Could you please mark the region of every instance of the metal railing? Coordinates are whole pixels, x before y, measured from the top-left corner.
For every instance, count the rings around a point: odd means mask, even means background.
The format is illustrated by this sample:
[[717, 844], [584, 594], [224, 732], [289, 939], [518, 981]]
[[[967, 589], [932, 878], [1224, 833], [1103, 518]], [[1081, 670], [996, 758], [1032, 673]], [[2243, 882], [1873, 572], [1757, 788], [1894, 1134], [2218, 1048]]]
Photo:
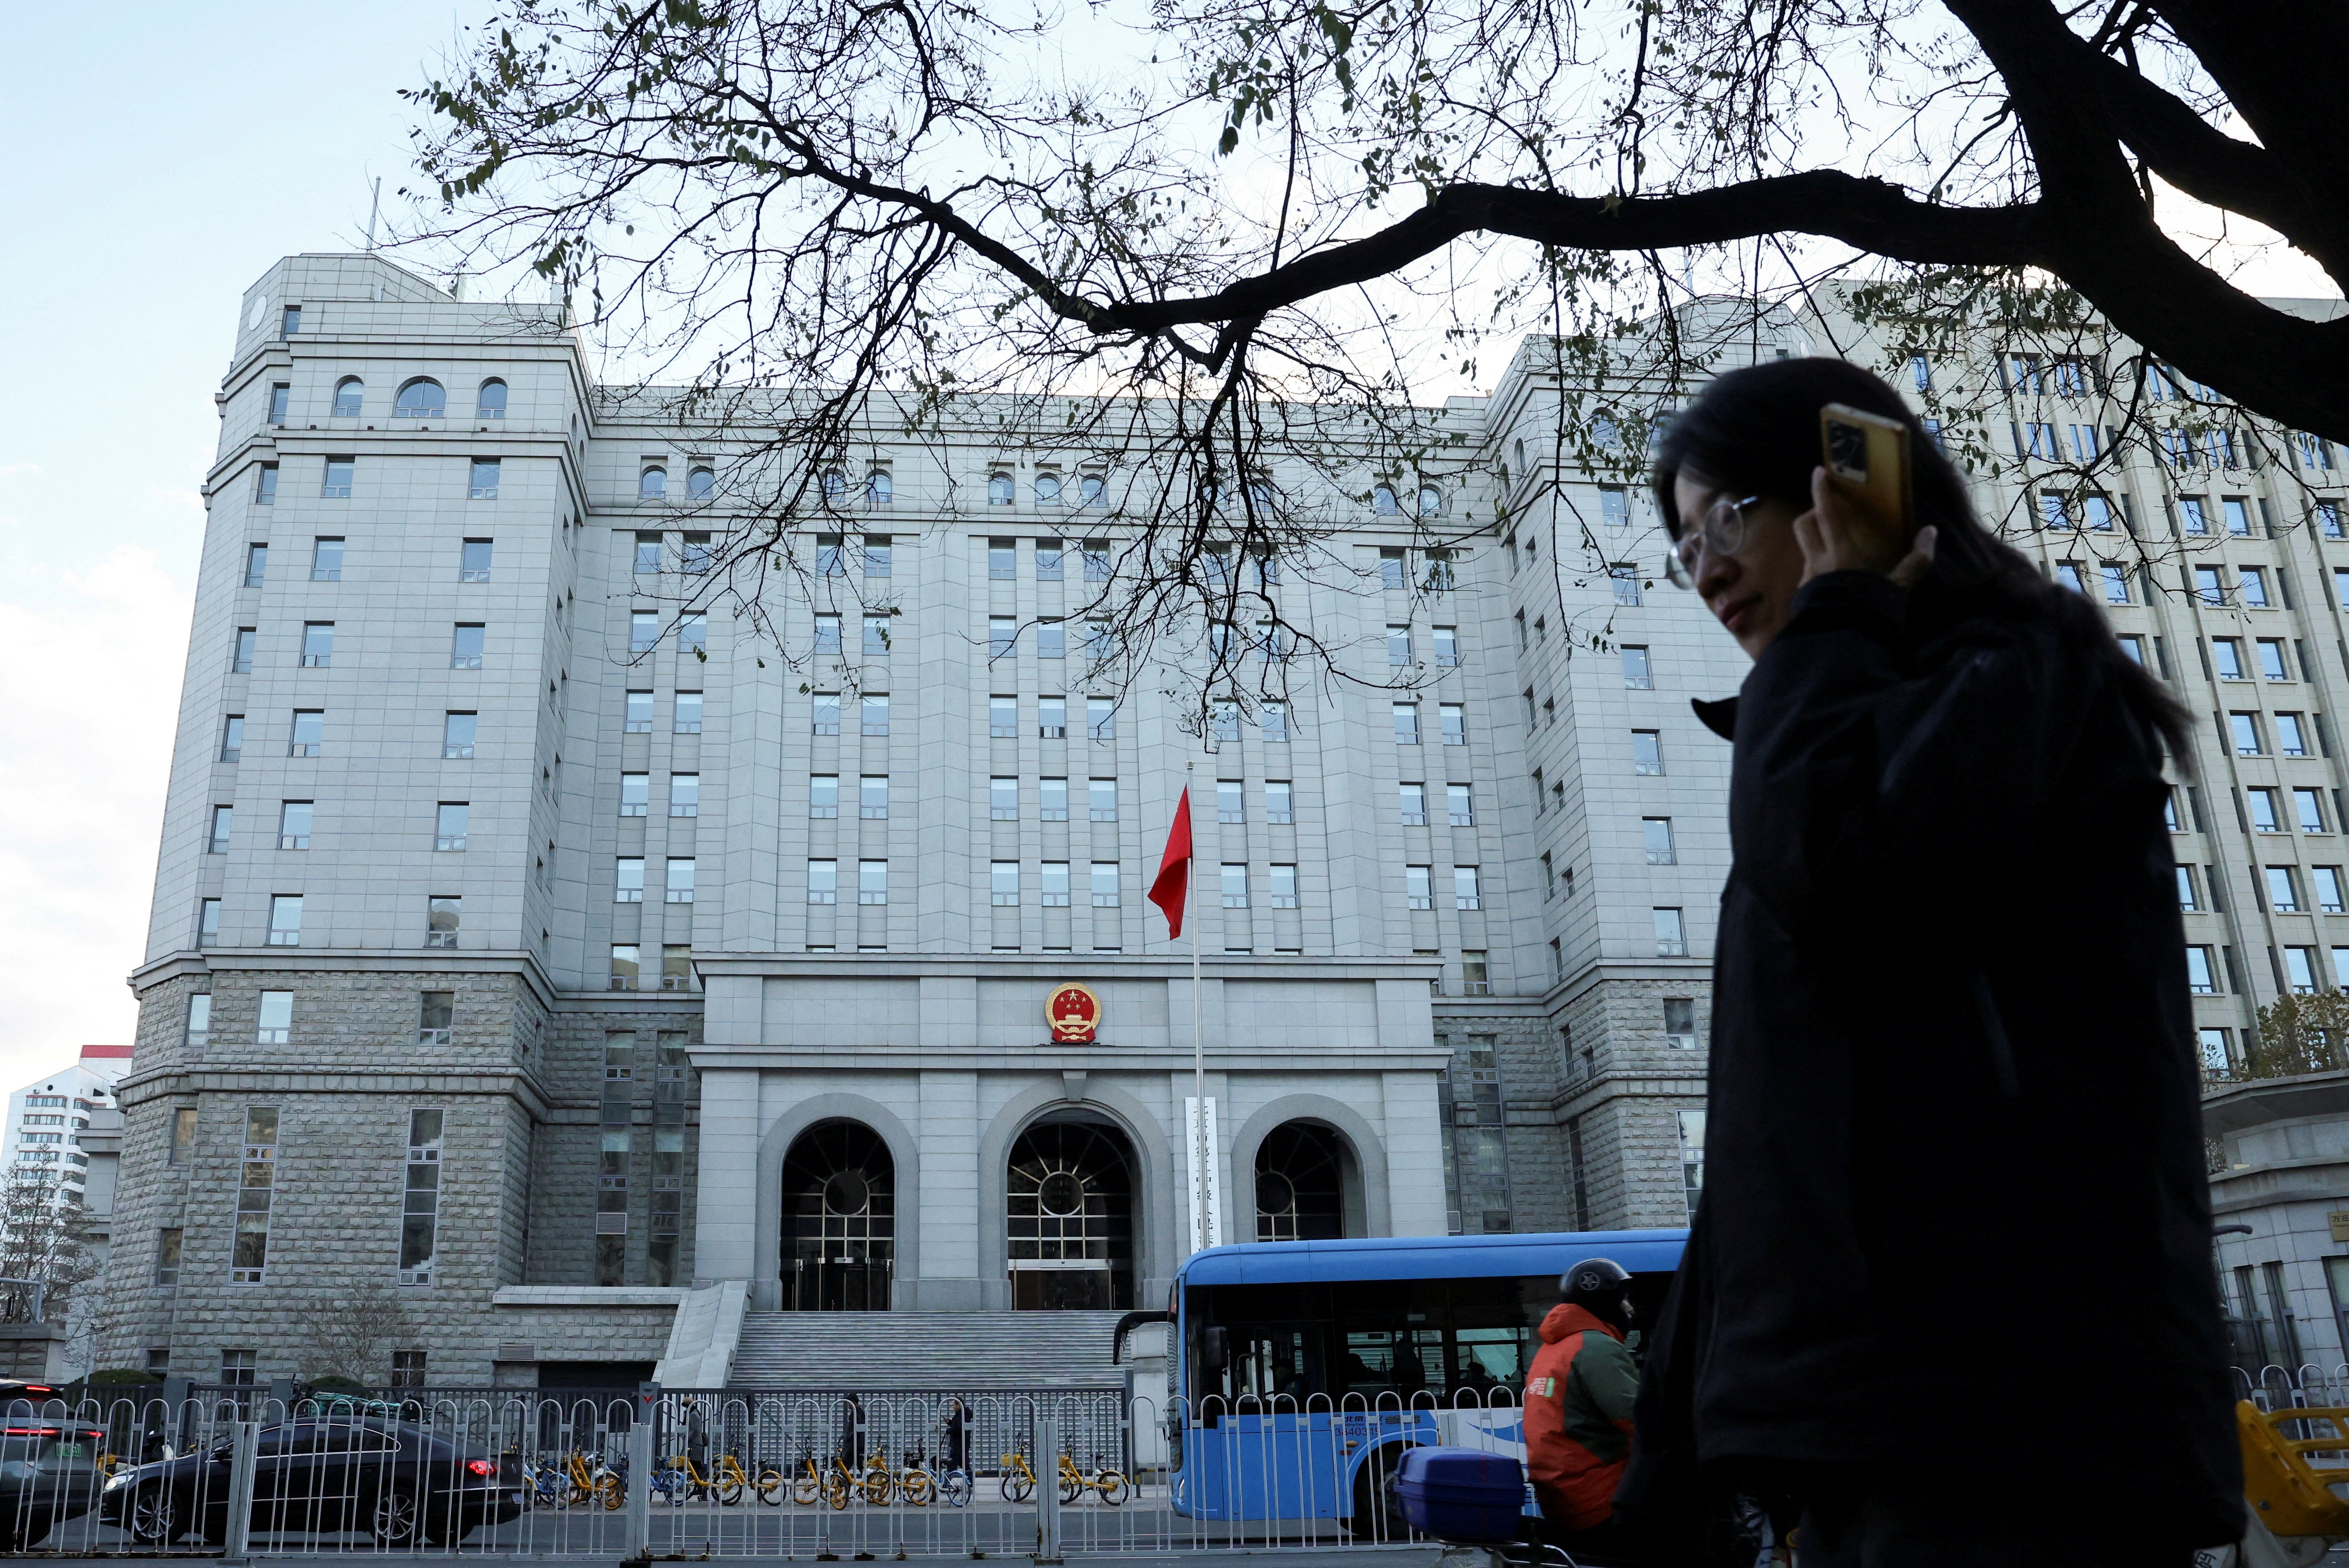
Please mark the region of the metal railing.
[[1450, 1398], [1249, 1398], [1179, 1406], [1112, 1388], [908, 1392], [844, 1389], [606, 1391], [398, 1388], [342, 1395], [217, 1384], [170, 1400], [152, 1395], [11, 1402], [2, 1415], [0, 1479], [0, 1551], [87, 1555], [438, 1554], [642, 1558], [1020, 1555], [1055, 1563], [1064, 1554], [1376, 1544], [1412, 1540], [1391, 1486], [1402, 1450], [1439, 1442], [1523, 1456], [1516, 1398], [1506, 1387]]

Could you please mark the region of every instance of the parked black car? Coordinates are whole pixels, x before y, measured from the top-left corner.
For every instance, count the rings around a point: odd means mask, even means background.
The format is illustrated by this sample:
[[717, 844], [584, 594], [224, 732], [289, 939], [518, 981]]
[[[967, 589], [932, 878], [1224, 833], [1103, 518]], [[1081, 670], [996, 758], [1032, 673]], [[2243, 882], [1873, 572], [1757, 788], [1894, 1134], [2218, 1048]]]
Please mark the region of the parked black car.
[[0, 1552], [14, 1552], [40, 1542], [57, 1524], [87, 1514], [100, 1494], [100, 1477], [96, 1462], [104, 1443], [104, 1432], [98, 1427], [76, 1419], [32, 1416], [21, 1406], [0, 1420]]
[[[407, 1422], [371, 1418], [295, 1420], [264, 1427], [259, 1431], [250, 1529], [257, 1534], [364, 1532], [386, 1546], [448, 1546], [484, 1523], [504, 1523], [522, 1512], [522, 1481], [510, 1462]], [[226, 1542], [233, 1440], [225, 1434], [203, 1449], [119, 1472], [106, 1484], [99, 1516], [127, 1531], [141, 1545], [164, 1546], [192, 1532], [215, 1545]]]

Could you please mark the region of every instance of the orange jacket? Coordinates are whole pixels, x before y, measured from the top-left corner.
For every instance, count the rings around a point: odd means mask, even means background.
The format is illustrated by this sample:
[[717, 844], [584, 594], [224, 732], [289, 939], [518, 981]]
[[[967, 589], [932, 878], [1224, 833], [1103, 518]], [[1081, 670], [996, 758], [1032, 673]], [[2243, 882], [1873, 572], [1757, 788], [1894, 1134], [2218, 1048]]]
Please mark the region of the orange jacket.
[[1619, 1333], [1581, 1306], [1561, 1303], [1547, 1314], [1538, 1330], [1543, 1346], [1536, 1355], [1527, 1377], [1523, 1408], [1528, 1470], [1544, 1517], [1573, 1530], [1590, 1529], [1611, 1516], [1614, 1492], [1628, 1462], [1639, 1374]]

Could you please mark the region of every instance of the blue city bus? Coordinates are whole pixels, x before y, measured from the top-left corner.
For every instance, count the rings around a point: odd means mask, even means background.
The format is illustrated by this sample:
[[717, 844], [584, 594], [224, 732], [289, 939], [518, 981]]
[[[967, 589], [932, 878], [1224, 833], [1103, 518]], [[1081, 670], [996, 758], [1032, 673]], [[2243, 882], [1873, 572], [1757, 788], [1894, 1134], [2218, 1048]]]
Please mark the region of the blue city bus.
[[1579, 1260], [1609, 1256], [1632, 1274], [1634, 1305], [1651, 1319], [1681, 1257], [1684, 1229], [1585, 1233], [1418, 1237], [1269, 1243], [1213, 1248], [1193, 1254], [1178, 1272], [1168, 1310], [1127, 1314], [1117, 1337], [1140, 1322], [1170, 1321], [1167, 1436], [1172, 1501], [1177, 1512], [1199, 1520], [1344, 1521], [1357, 1532], [1391, 1527], [1386, 1483], [1405, 1448], [1459, 1443], [1524, 1459], [1518, 1402], [1543, 1316], [1557, 1303], [1557, 1278]]

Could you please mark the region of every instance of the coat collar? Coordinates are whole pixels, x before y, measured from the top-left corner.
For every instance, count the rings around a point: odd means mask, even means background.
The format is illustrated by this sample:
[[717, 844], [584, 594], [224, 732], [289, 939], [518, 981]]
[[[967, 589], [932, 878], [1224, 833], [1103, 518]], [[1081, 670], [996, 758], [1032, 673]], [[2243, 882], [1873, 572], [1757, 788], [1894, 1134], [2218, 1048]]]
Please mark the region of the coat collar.
[[1692, 699], [1692, 708], [1703, 726], [1723, 740], [1733, 740], [1738, 698], [1733, 696], [1726, 698], [1715, 700]]

